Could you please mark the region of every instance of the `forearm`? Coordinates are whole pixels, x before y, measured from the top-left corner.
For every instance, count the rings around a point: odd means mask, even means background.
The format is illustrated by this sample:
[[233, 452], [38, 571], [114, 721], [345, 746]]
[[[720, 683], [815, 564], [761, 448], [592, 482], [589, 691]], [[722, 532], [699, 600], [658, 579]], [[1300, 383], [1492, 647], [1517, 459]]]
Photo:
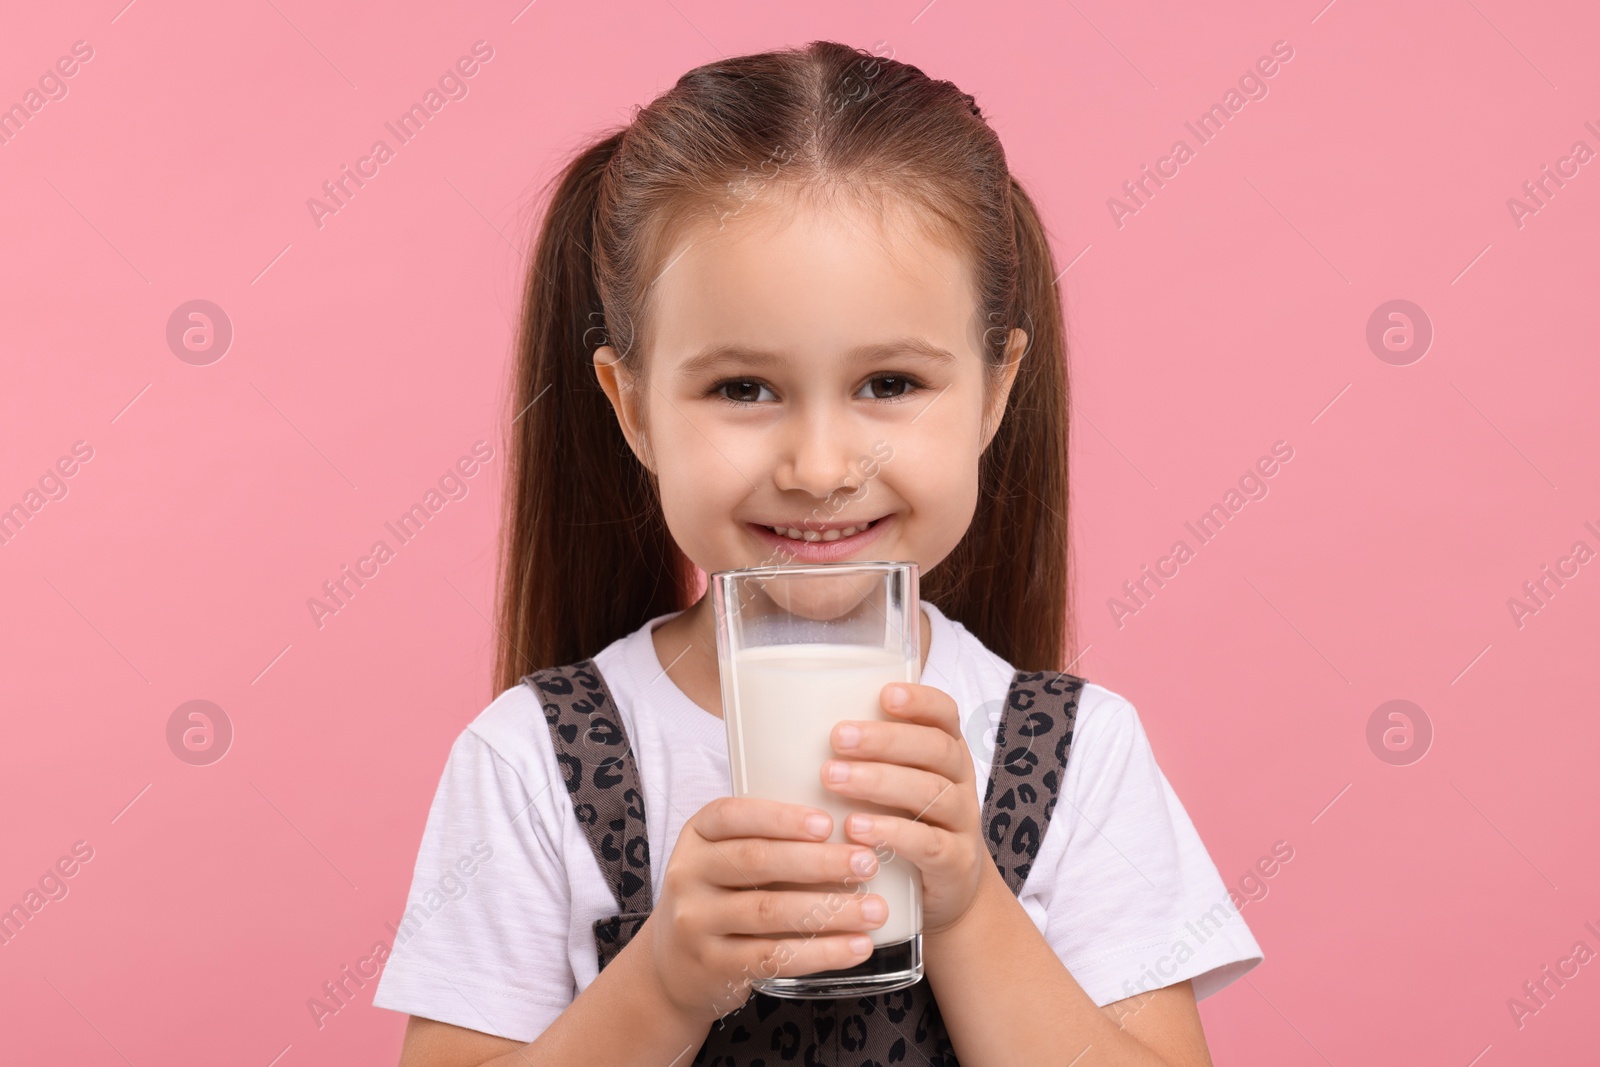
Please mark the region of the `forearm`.
[[691, 1018], [668, 1000], [653, 974], [647, 937], [642, 931], [620, 952], [535, 1041], [485, 1063], [481, 1067], [568, 1067], [590, 1067], [595, 1063], [628, 1067], [682, 1067], [692, 1062], [715, 1020], [709, 1004], [702, 1017]]
[[1057, 1067], [1168, 1067], [1165, 1060], [1117, 1025], [1089, 997], [1058, 958], [994, 866], [989, 865], [970, 911], [950, 930], [924, 936], [924, 967], [944, 1022], [963, 1067], [1008, 1067], [1020, 1063]]

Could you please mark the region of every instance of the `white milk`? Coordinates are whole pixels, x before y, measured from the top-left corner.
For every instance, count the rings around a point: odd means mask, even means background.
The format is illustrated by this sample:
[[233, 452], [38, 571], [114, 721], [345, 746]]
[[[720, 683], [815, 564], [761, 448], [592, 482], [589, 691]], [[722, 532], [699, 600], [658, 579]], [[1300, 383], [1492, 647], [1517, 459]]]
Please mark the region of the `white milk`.
[[[735, 653], [735, 701], [731, 712], [726, 713], [733, 795], [761, 797], [828, 810], [835, 823], [828, 841], [851, 842], [844, 830], [845, 817], [852, 811], [913, 817], [919, 813], [856, 800], [830, 790], [821, 781], [822, 764], [835, 756], [829, 737], [839, 720], [890, 720], [879, 705], [882, 686], [891, 682], [917, 681], [916, 663], [890, 650], [854, 645], [798, 643], [745, 648]], [[908, 940], [920, 930], [922, 884], [918, 867], [883, 846], [878, 847], [879, 869], [869, 880], [829, 885], [772, 884], [773, 889], [831, 890], [843, 894], [879, 894], [887, 903], [889, 915], [883, 925], [869, 932], [875, 947]], [[817, 933], [832, 913], [825, 907], [798, 934]], [[847, 902], [842, 895], [836, 902], [842, 908]]]

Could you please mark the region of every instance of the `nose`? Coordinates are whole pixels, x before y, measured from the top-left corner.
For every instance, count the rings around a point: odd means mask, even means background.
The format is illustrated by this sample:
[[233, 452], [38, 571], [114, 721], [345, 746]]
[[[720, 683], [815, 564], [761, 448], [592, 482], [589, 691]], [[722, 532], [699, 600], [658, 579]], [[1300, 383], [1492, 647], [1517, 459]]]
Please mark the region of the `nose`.
[[832, 406], [819, 405], [795, 411], [779, 429], [779, 453], [774, 475], [775, 487], [782, 491], [801, 490], [818, 499], [826, 499], [835, 494], [852, 495], [860, 486], [862, 480], [853, 424], [849, 416]]

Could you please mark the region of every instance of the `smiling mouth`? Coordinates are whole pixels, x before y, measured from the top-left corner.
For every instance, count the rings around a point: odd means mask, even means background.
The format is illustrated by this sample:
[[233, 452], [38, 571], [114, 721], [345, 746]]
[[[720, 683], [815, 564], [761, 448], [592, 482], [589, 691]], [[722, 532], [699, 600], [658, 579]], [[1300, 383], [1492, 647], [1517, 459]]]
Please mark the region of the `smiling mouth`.
[[875, 519], [865, 523], [847, 527], [820, 531], [786, 527], [763, 526], [762, 528], [792, 540], [808, 542], [831, 542], [869, 530], [882, 519]]

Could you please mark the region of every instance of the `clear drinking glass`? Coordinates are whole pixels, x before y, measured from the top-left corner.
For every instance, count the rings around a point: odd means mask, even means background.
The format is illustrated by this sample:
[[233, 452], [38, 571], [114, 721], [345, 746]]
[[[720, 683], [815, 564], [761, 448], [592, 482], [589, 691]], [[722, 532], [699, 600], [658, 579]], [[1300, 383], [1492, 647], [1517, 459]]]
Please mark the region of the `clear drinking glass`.
[[[906, 811], [848, 798], [827, 788], [821, 781], [821, 765], [832, 756], [831, 732], [840, 720], [887, 720], [880, 704], [881, 688], [891, 682], [920, 682], [921, 665], [919, 570], [914, 562], [854, 561], [830, 564], [766, 566], [720, 571], [710, 575], [716, 621], [721, 688], [734, 796], [755, 796], [824, 809], [834, 818], [830, 842], [848, 842], [843, 823], [852, 810], [909, 817]], [[828, 885], [771, 884], [772, 890], [827, 890], [826, 905], [813, 911], [790, 936], [816, 935], [854, 897], [877, 893], [888, 903], [888, 919], [870, 932], [873, 954], [854, 967], [791, 977], [752, 977], [751, 987], [776, 997], [809, 998], [871, 995], [911, 986], [922, 978], [922, 883], [919, 868], [880, 845], [878, 872], [870, 878]]]

